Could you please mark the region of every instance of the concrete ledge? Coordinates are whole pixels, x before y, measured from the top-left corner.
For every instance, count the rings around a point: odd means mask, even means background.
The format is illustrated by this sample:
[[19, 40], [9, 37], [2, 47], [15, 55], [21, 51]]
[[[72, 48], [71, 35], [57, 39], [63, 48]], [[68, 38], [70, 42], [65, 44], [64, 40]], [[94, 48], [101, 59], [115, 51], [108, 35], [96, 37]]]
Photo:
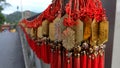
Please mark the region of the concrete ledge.
[[17, 31], [19, 32], [20, 39], [21, 41], [23, 54], [25, 63], [25, 67], [28, 68], [50, 68], [50, 64], [47, 64], [45, 63], [37, 57], [33, 51], [29, 46], [26, 40], [25, 36], [23, 32], [20, 28], [21, 27], [17, 27]]

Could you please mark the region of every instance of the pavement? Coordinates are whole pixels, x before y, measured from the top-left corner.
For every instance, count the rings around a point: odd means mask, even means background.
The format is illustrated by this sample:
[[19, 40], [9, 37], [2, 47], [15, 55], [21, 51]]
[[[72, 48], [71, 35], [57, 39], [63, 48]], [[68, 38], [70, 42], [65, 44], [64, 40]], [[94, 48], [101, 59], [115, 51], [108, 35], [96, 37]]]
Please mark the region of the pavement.
[[18, 32], [12, 33], [8, 31], [7, 31], [0, 33], [0, 68], [25, 68], [23, 56], [22, 48], [19, 37]]

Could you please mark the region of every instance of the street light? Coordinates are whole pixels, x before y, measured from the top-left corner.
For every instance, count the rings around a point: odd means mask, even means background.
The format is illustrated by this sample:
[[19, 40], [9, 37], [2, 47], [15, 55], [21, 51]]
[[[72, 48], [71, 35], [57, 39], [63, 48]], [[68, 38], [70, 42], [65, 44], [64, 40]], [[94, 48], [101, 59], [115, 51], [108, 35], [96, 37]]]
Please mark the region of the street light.
[[22, 0], [21, 1], [20, 3], [21, 7], [21, 14], [23, 20], [23, 9]]

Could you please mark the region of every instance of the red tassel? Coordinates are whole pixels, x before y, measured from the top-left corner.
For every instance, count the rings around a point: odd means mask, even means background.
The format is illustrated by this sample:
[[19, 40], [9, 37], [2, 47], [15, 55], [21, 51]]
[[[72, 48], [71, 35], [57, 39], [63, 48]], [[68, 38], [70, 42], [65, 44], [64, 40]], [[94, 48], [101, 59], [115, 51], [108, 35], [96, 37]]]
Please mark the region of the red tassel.
[[54, 64], [54, 68], [58, 67], [57, 66], [58, 60], [57, 55], [58, 57], [57, 50], [55, 50], [54, 53], [54, 59], [53, 60]]
[[81, 56], [81, 68], [86, 68], [87, 66], [87, 58], [86, 54], [85, 54]]
[[41, 59], [41, 47], [42, 46], [38, 45], [36, 47], [36, 54], [39, 59]]
[[[66, 61], [65, 59], [66, 67], [64, 68], [72, 68], [72, 56], [71, 54], [70, 56], [68, 51], [66, 51], [66, 59], [65, 57]], [[68, 55], [67, 56], [67, 54], [68, 54]]]
[[93, 58], [92, 63], [92, 68], [98, 68], [98, 66], [99, 56], [97, 55], [98, 56], [93, 55], [92, 58]]
[[67, 51], [64, 51], [63, 57], [63, 61], [64, 65], [63, 63], [64, 68], [67, 68], [67, 56], [66, 58]]
[[47, 59], [47, 53], [46, 49], [47, 51], [47, 47], [45, 43], [46, 42], [42, 42], [41, 49], [41, 57], [45, 64], [46, 63], [48, 62]]
[[80, 63], [81, 65], [80, 61], [80, 57], [74, 57], [74, 66], [73, 64], [74, 68], [80, 68]]
[[66, 63], [67, 61], [66, 68], [72, 68], [72, 55], [71, 57], [67, 57]]
[[57, 62], [57, 68], [61, 68], [62, 64], [61, 66], [61, 51], [59, 49], [57, 52], [58, 55], [57, 56], [58, 61]]
[[105, 64], [104, 60], [105, 56], [104, 58], [104, 52], [102, 56], [101, 54], [99, 57], [99, 68], [104, 68], [104, 62]]
[[54, 51], [52, 49], [51, 51], [50, 55], [51, 53], [50, 58], [50, 68], [54, 68], [54, 59], [53, 61], [54, 57]]
[[44, 62], [44, 53], [45, 55], [44, 48], [44, 44], [42, 42], [41, 47], [41, 52], [40, 50], [41, 54], [41, 58]]
[[92, 63], [91, 56], [88, 56], [87, 59], [87, 68], [93, 68], [91, 67], [92, 65], [91, 61]]
[[62, 68], [66, 68], [66, 61], [65, 63], [66, 59], [66, 53], [63, 49], [62, 54]]
[[50, 45], [47, 45], [47, 56], [48, 64], [50, 63], [50, 59], [51, 55], [50, 57], [51, 53], [51, 50]]
[[44, 62], [47, 63], [48, 63], [48, 61], [47, 56], [48, 58], [47, 53], [47, 46], [44, 42]]

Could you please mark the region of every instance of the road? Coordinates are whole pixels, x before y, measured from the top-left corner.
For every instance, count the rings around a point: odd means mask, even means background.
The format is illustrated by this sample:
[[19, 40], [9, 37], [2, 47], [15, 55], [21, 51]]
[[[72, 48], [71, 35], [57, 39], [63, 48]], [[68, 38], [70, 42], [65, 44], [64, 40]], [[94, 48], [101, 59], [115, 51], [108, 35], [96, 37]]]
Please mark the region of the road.
[[0, 68], [25, 68], [23, 56], [22, 52], [22, 48], [19, 37], [18, 32], [12, 33], [7, 31], [5, 32], [0, 33]]

